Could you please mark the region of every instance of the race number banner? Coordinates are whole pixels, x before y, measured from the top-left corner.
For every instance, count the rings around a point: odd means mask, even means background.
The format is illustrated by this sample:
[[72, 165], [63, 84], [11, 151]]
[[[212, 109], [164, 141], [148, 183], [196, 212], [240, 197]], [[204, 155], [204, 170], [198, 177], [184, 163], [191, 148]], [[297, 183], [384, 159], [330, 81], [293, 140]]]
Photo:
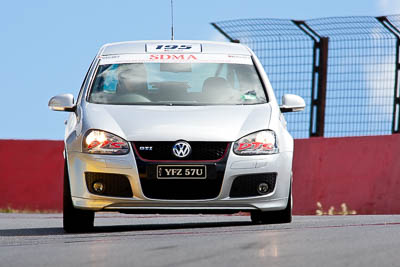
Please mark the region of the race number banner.
[[146, 52], [149, 53], [172, 53], [176, 52], [183, 53], [198, 53], [202, 52], [202, 49], [200, 44], [184, 44], [171, 43], [167, 44], [146, 44]]

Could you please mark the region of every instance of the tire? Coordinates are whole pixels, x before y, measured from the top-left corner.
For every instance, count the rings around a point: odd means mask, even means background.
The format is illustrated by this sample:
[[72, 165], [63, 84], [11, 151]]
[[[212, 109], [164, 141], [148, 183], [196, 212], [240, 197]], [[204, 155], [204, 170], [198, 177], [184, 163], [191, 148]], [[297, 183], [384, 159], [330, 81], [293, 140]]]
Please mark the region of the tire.
[[64, 168], [64, 175], [63, 198], [63, 228], [65, 232], [70, 233], [84, 232], [88, 232], [92, 230], [94, 226], [94, 211], [81, 210], [74, 208], [72, 201], [68, 172], [67, 161], [65, 161]]
[[292, 221], [292, 204], [293, 206], [292, 199], [291, 188], [290, 188], [287, 207], [283, 210], [275, 211], [267, 211], [263, 212], [261, 211], [257, 211], [251, 212], [251, 219], [253, 223], [258, 224], [276, 224], [291, 223]]

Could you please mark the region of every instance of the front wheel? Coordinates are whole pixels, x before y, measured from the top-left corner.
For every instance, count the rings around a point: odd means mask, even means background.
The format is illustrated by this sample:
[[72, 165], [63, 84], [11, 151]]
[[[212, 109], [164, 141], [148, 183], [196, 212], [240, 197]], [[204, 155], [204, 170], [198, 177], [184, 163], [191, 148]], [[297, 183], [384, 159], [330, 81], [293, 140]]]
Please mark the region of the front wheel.
[[85, 232], [92, 230], [94, 226], [94, 212], [90, 211], [77, 209], [73, 206], [70, 187], [69, 177], [67, 163], [65, 160], [64, 169], [64, 175], [63, 198], [63, 225], [64, 231], [68, 233]]
[[273, 224], [290, 223], [292, 220], [292, 198], [291, 189], [290, 187], [287, 207], [283, 210], [275, 211], [264, 211], [266, 212], [259, 211], [255, 211], [251, 212], [251, 219], [253, 223], [258, 224]]

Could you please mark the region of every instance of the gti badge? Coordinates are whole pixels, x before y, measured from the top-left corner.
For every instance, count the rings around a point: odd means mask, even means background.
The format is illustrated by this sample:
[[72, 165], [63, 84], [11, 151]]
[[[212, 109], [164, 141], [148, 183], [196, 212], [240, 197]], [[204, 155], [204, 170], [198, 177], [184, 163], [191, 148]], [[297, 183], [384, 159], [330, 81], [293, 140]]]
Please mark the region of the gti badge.
[[184, 141], [178, 141], [173, 147], [173, 153], [176, 157], [183, 158], [187, 157], [191, 152], [191, 148], [190, 144]]

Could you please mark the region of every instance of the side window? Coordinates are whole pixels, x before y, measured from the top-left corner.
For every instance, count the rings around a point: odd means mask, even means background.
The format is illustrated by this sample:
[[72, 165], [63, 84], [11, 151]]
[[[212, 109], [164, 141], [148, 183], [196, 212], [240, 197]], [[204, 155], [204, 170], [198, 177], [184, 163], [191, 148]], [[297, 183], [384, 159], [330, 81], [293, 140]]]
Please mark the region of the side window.
[[115, 93], [117, 88], [118, 80], [117, 70], [118, 68], [118, 64], [112, 64], [108, 70], [107, 74], [104, 79], [103, 87], [103, 91], [106, 92], [108, 92]]
[[117, 91], [118, 77], [118, 64], [115, 64], [111, 65], [103, 65], [99, 66], [97, 73], [97, 75], [94, 81], [92, 88], [93, 93], [114, 93]]

